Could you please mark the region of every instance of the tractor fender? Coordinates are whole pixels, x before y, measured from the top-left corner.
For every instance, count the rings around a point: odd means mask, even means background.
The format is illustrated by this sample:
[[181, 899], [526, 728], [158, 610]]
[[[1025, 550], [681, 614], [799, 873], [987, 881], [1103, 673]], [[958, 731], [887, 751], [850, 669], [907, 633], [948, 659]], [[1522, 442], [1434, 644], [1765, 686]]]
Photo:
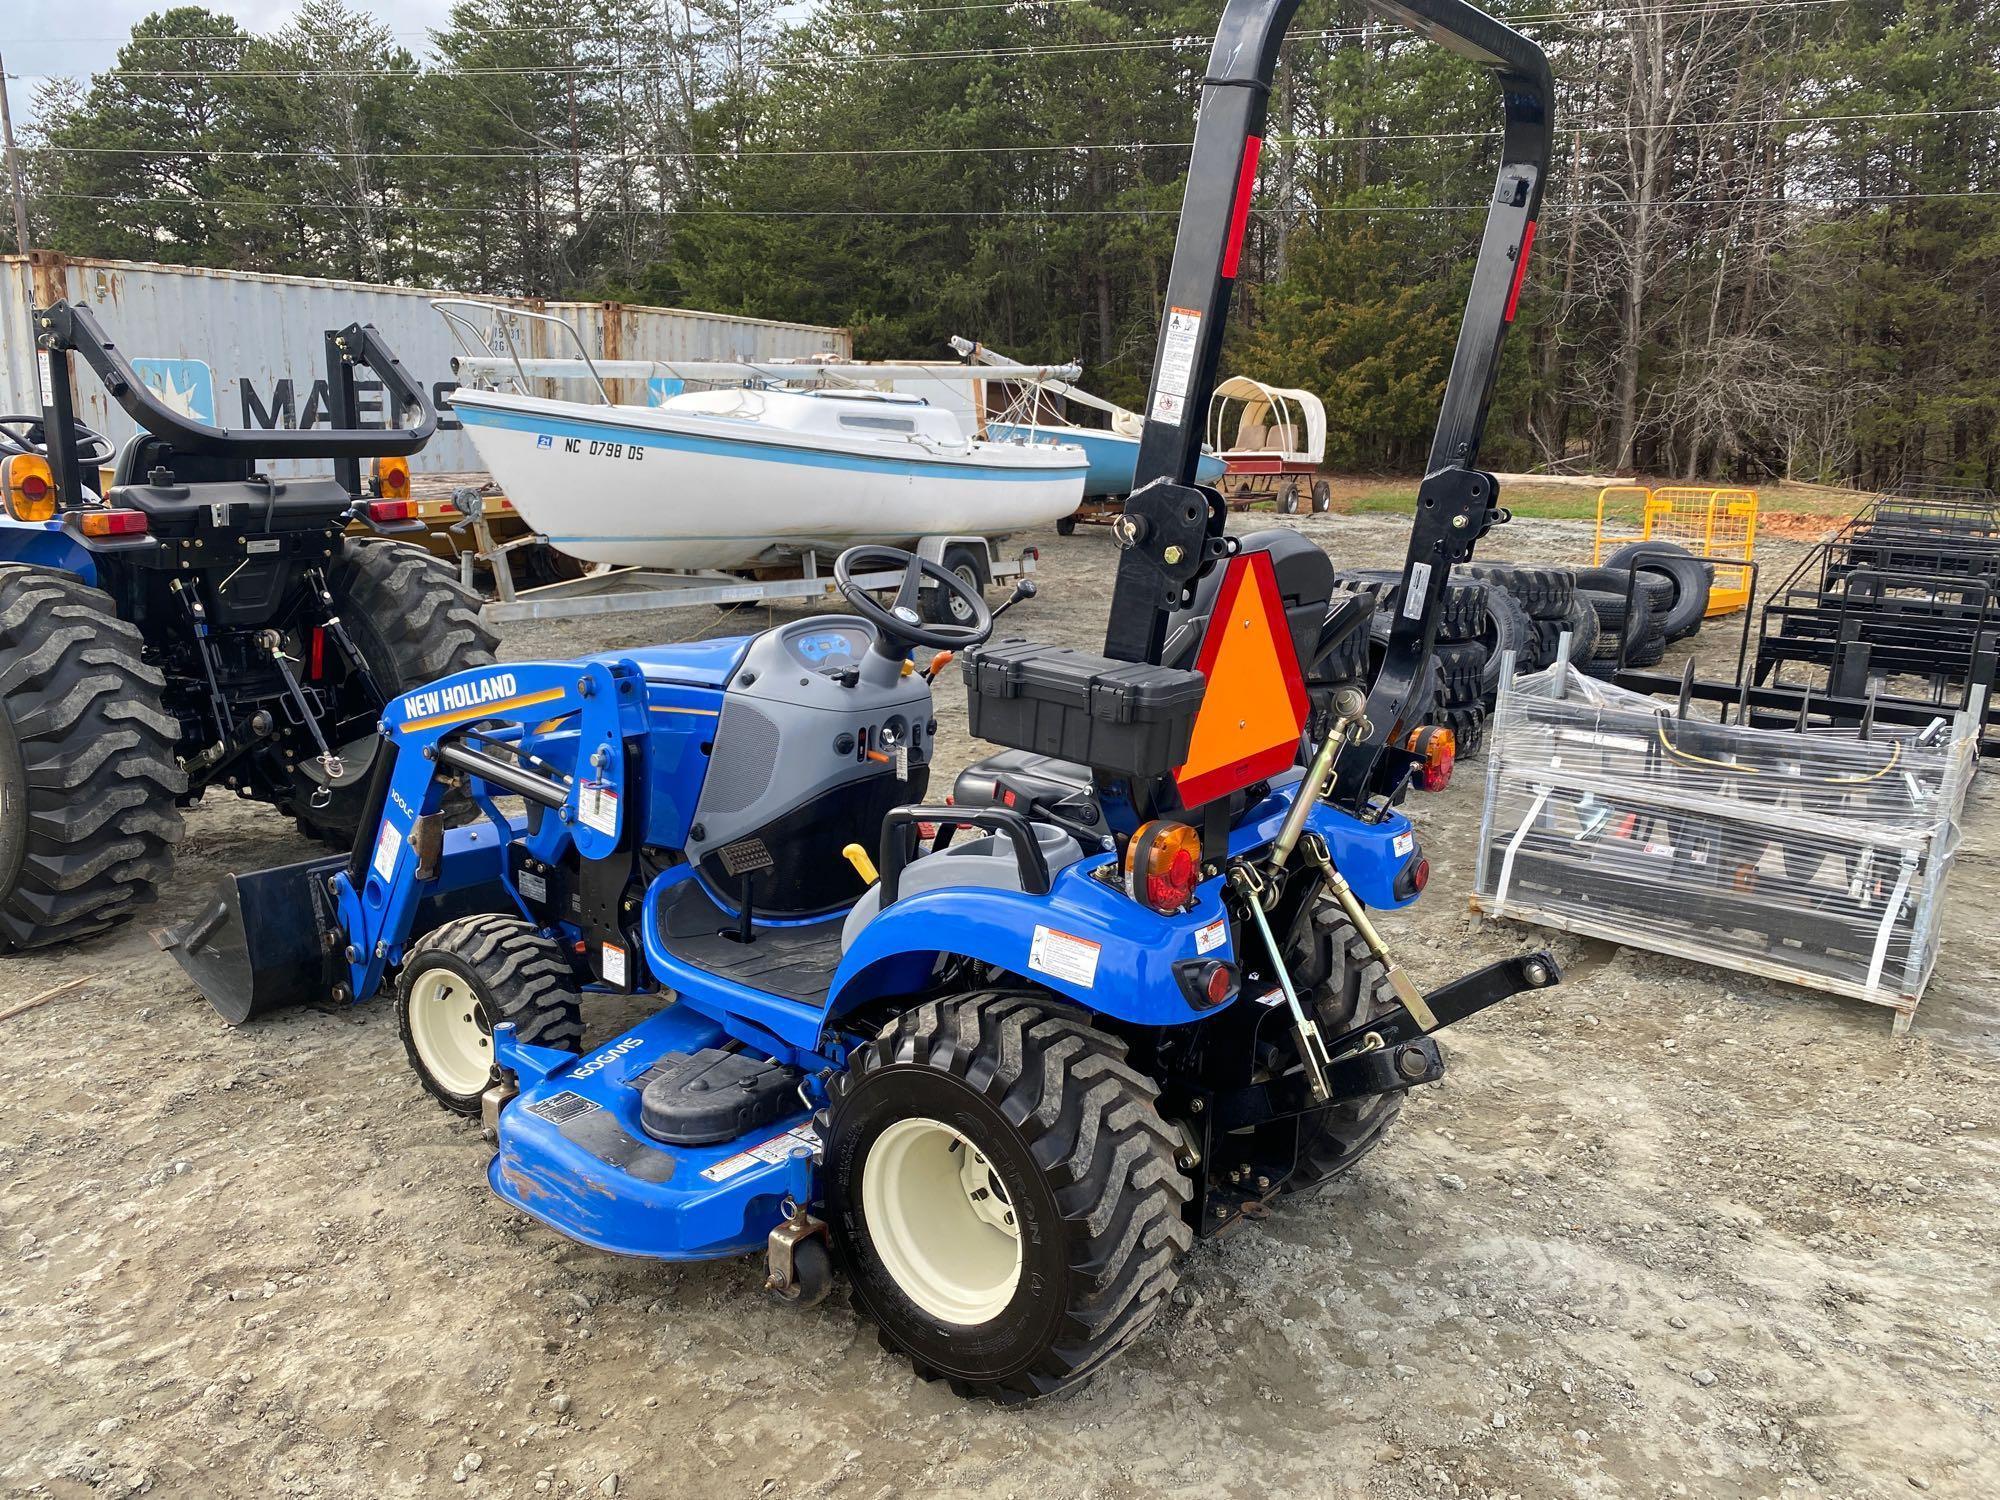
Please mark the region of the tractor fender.
[[0, 564], [9, 563], [69, 574], [89, 586], [98, 587], [99, 579], [95, 559], [90, 549], [58, 522], [38, 523], [15, 523], [0, 517]]
[[1063, 867], [1046, 895], [985, 887], [941, 887], [901, 897], [867, 924], [844, 954], [829, 991], [829, 1021], [866, 1001], [919, 988], [939, 955], [953, 955], [996, 966], [1072, 999], [1081, 1006], [1132, 1025], [1173, 1027], [1216, 1013], [1192, 1005], [1175, 969], [1190, 960], [1233, 959], [1230, 925], [1222, 909], [1220, 878], [1202, 883], [1189, 910], [1169, 917], [1156, 913], [1090, 873], [1110, 860], [1101, 855]]

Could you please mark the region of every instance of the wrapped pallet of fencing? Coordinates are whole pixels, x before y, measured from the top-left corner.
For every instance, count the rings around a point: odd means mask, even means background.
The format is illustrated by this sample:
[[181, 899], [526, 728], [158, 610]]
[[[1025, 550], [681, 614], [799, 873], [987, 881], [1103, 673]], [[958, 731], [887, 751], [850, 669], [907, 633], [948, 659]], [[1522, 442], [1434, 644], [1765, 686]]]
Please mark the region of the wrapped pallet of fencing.
[[1976, 713], [1945, 716], [1924, 731], [1771, 730], [1693, 717], [1658, 699], [1621, 689], [1559, 664], [1503, 688], [1489, 730], [1487, 780], [1473, 909], [1491, 917], [1520, 920], [1894, 1007], [1896, 1035], [1905, 1033], [1937, 957], [1943, 896], [1975, 760]]

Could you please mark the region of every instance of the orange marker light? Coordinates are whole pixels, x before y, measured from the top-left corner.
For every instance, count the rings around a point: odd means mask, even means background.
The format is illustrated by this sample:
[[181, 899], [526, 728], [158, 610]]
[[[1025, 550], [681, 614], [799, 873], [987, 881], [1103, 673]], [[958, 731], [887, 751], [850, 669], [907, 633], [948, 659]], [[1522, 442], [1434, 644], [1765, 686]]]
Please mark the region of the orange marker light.
[[21, 522], [44, 522], [55, 517], [56, 495], [52, 472], [46, 458], [32, 454], [19, 454], [0, 462], [0, 495], [9, 514]]
[[1455, 736], [1449, 728], [1438, 726], [1426, 726], [1413, 730], [1404, 747], [1422, 760], [1415, 776], [1415, 782], [1420, 791], [1431, 792], [1443, 790], [1450, 782], [1455, 766]]
[[373, 463], [373, 474], [375, 493], [384, 499], [396, 500], [409, 498], [411, 494], [411, 483], [409, 463], [405, 457], [379, 457]]
[[1183, 911], [1191, 901], [1200, 878], [1201, 843], [1197, 831], [1186, 824], [1156, 819], [1143, 825], [1134, 833], [1127, 847], [1125, 869], [1127, 893], [1135, 900], [1157, 912], [1169, 915]]

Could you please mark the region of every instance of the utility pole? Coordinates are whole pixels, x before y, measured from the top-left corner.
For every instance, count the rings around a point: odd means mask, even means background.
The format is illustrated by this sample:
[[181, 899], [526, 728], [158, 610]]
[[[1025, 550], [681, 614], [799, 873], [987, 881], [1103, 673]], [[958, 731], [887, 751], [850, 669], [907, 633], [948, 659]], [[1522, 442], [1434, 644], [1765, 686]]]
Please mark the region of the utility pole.
[[12, 206], [18, 253], [25, 255], [30, 251], [26, 196], [12, 124], [6, 84], [4, 57], [0, 57], [0, 135], [4, 135], [4, 148], [11, 185]]

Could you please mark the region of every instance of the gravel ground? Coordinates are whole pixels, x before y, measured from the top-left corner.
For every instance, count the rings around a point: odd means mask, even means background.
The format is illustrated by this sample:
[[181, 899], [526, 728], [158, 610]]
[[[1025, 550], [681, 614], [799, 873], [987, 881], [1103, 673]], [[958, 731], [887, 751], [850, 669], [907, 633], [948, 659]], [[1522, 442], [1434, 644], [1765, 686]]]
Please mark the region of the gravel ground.
[[[1991, 1251], [1999, 1202], [1992, 786], [1980, 784], [1954, 882], [1942, 959], [1910, 1040], [1892, 1044], [1887, 1011], [1588, 941], [1555, 938], [1572, 982], [1489, 1011], [1448, 1038], [1449, 1079], [1414, 1096], [1396, 1134], [1344, 1182], [1191, 1254], [1171, 1311], [1081, 1395], [1020, 1412], [968, 1405], [913, 1379], [841, 1300], [802, 1316], [766, 1299], [751, 1261], [675, 1267], [615, 1259], [564, 1242], [487, 1195], [479, 1137], [429, 1104], [408, 1071], [385, 1003], [226, 1029], [137, 927], [78, 949], [0, 959], [0, 1011], [79, 976], [90, 983], [0, 1025], [11, 1077], [0, 1119], [0, 1492], [19, 1495], [912, 1496], [1858, 1496], [2000, 1494], [2000, 1324]], [[1437, 980], [1540, 940], [1466, 915], [1482, 778], [1465, 773], [1414, 808], [1436, 874], [1422, 903], [1387, 924], [1420, 979]], [[265, 810], [213, 800], [193, 813], [179, 877], [158, 918], [189, 915], [218, 874], [307, 857], [308, 849]], [[1042, 597], [1015, 617], [1023, 632], [1090, 645], [1101, 631], [1113, 543], [1089, 530], [1043, 538]], [[504, 647], [517, 660], [755, 626], [761, 611], [516, 628]], [[1396, 562], [1404, 524], [1367, 516], [1296, 521], [1355, 564]], [[1483, 554], [1582, 560], [1589, 539], [1567, 523], [1515, 522]], [[946, 767], [972, 757], [956, 681], [939, 692]], [[636, 1014], [622, 1001], [595, 1013], [593, 1040]], [[1725, 625], [1699, 646], [1713, 665], [1734, 653]]]

